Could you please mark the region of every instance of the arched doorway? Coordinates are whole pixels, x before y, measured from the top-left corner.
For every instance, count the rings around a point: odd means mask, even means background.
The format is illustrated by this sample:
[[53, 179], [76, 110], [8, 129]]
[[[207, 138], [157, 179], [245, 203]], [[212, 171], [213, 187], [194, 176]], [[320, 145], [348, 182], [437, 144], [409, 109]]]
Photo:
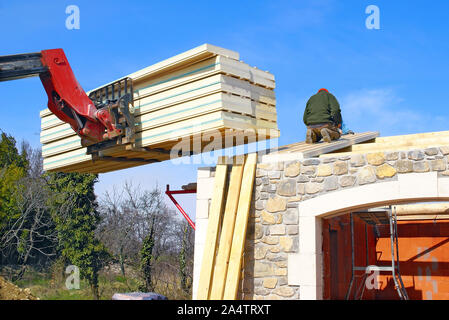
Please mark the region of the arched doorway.
[[323, 220], [345, 215], [351, 212], [359, 211], [377, 207], [409, 203], [449, 201], [449, 177], [440, 176], [434, 172], [415, 174], [404, 174], [398, 175], [398, 180], [383, 182], [335, 191], [304, 201], [299, 206], [299, 253], [289, 255], [288, 267], [289, 271], [288, 277], [290, 285], [299, 285], [300, 299], [325, 299], [324, 262], [324, 254], [328, 255], [330, 252], [323, 253]]
[[323, 299], [362, 299], [366, 300], [403, 299], [424, 300], [449, 299], [449, 226], [449, 203], [441, 203], [392, 206], [392, 211], [387, 207], [358, 211], [332, 218], [323, 219]]

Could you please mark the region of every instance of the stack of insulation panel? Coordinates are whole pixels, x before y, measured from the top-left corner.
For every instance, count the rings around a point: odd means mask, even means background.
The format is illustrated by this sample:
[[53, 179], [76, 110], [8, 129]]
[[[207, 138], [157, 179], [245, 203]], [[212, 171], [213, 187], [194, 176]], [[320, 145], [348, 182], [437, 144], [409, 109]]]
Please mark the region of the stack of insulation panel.
[[[173, 147], [185, 142], [194, 143], [195, 137], [203, 137], [198, 139], [203, 147], [217, 137], [217, 133], [223, 137], [234, 137], [231, 141], [235, 145], [257, 140], [277, 138], [279, 134], [277, 124], [274, 75], [253, 67], [239, 60], [239, 53], [206, 44], [198, 47], [128, 75], [133, 80], [134, 92], [134, 106], [131, 110], [135, 117], [136, 125], [136, 138], [133, 146], [118, 146], [105, 150], [100, 158], [86, 153], [86, 148], [81, 146], [81, 140], [68, 124], [61, 121], [47, 109], [40, 112], [42, 153], [44, 160], [44, 170], [51, 171], [102, 173], [136, 166], [155, 161], [163, 161], [170, 158], [170, 151]], [[238, 139], [239, 135], [245, 135], [246, 139]]]

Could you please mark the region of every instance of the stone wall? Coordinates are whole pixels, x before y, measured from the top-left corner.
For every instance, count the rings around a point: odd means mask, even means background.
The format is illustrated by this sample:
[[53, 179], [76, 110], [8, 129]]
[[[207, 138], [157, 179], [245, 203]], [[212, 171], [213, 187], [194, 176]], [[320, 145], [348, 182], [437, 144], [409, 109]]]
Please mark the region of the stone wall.
[[339, 190], [397, 179], [399, 174], [414, 173], [421, 173], [435, 171], [440, 175], [449, 176], [448, 163], [449, 146], [422, 150], [390, 152], [381, 152], [338, 157], [314, 158], [292, 161], [265, 163], [259, 163], [257, 167], [255, 185], [245, 248], [244, 263], [244, 275], [241, 282], [240, 299], [299, 299], [299, 287], [288, 284], [288, 273], [296, 270], [288, 270], [288, 255], [298, 253], [299, 241], [299, 218], [298, 205], [302, 201]]

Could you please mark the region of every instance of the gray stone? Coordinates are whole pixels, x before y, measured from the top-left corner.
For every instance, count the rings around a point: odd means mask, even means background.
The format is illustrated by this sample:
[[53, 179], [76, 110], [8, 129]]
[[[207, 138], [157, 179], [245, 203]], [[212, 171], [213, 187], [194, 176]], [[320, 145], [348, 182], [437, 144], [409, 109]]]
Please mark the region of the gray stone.
[[316, 166], [315, 166], [309, 165], [311, 166], [302, 166], [301, 169], [301, 174], [310, 175], [311, 175], [315, 174], [316, 168]]
[[362, 185], [375, 182], [376, 180], [376, 174], [375, 170], [371, 167], [364, 167], [359, 171], [358, 178], [357, 178], [360, 185]]
[[304, 175], [300, 175], [297, 179], [297, 182], [302, 183], [311, 181], [310, 180], [310, 178]]
[[277, 185], [275, 184], [270, 184], [268, 188], [268, 192], [271, 193], [276, 193], [277, 187]]
[[267, 175], [267, 172], [265, 170], [257, 169], [256, 172], [256, 178], [258, 178], [263, 177]]
[[297, 193], [302, 195], [305, 194], [305, 184], [301, 183], [302, 184], [298, 184], [297, 187]]
[[338, 160], [345, 161], [350, 160], [351, 156], [343, 156], [338, 158], [340, 159]]
[[279, 171], [270, 171], [268, 174], [268, 178], [271, 179], [280, 179], [281, 177], [281, 172]]
[[431, 148], [428, 148], [424, 150], [425, 154], [429, 156], [434, 156], [438, 154], [439, 153], [439, 149], [435, 147]]
[[255, 181], [256, 186], [260, 186], [262, 184], [262, 180], [260, 178], [256, 178]]
[[295, 196], [296, 194], [296, 180], [294, 179], [288, 179], [284, 180], [281, 180], [278, 185], [277, 189], [277, 193], [282, 196], [286, 196], [288, 197]]
[[270, 263], [259, 261], [255, 261], [254, 264], [254, 277], [258, 278], [259, 277], [263, 277], [270, 276], [274, 275], [274, 269], [272, 264]]
[[269, 196], [267, 192], [261, 192], [260, 195], [260, 199], [263, 200], [268, 200]]
[[419, 173], [426, 172], [430, 171], [429, 165], [427, 161], [418, 161], [413, 163], [413, 171]]
[[297, 235], [299, 230], [299, 227], [295, 225], [288, 225], [287, 228], [287, 233], [290, 235]]
[[263, 210], [265, 206], [265, 201], [259, 200], [255, 202], [255, 209], [258, 210]]
[[288, 284], [288, 277], [280, 277], [279, 276], [278, 281], [279, 286], [283, 286]]
[[444, 160], [442, 159], [438, 159], [440, 160], [434, 160], [430, 161], [430, 166], [431, 164], [432, 171], [445, 171], [446, 169], [446, 164]]
[[274, 262], [285, 261], [288, 259], [286, 254], [284, 253], [267, 253], [267, 254], [266, 258], [270, 261]]
[[254, 289], [254, 293], [258, 295], [265, 296], [269, 294], [270, 292], [271, 291], [267, 289], [262, 287], [257, 287]]
[[443, 155], [448, 155], [449, 153], [449, 146], [443, 146], [439, 148], [441, 149], [440, 150]]
[[396, 160], [395, 166], [398, 172], [401, 173], [408, 173], [413, 171], [413, 162], [408, 160], [398, 160], [397, 162]]
[[340, 186], [345, 187], [353, 186], [355, 184], [356, 178], [357, 177], [353, 176], [347, 175], [348, 176], [343, 176], [341, 177], [339, 182]]
[[407, 159], [407, 156], [405, 152], [401, 152], [400, 154], [400, 158], [403, 159]]
[[324, 158], [323, 161], [323, 163], [332, 163], [336, 161], [338, 159], [336, 158]]
[[302, 165], [305, 166], [318, 165], [320, 164], [320, 160], [318, 159], [310, 158], [312, 159], [307, 159], [302, 162]]
[[268, 185], [269, 183], [269, 178], [267, 177], [262, 177], [264, 178], [261, 178], [263, 186], [264, 185]]
[[422, 160], [423, 160], [425, 156], [424, 152], [423, 152], [419, 150], [415, 150], [408, 152], [408, 159], [417, 161]]
[[386, 155], [386, 159], [387, 161], [391, 161], [398, 160], [399, 158], [399, 152], [387, 152]]
[[324, 183], [324, 189], [327, 191], [335, 190], [338, 189], [338, 179], [336, 176], [333, 176], [325, 178]]
[[294, 225], [298, 224], [299, 218], [299, 214], [298, 210], [293, 208], [289, 208], [285, 213], [284, 211], [283, 215], [282, 220], [285, 225]]
[[364, 166], [366, 163], [364, 156], [359, 154], [356, 154], [351, 156], [350, 161], [351, 166], [356, 167]]

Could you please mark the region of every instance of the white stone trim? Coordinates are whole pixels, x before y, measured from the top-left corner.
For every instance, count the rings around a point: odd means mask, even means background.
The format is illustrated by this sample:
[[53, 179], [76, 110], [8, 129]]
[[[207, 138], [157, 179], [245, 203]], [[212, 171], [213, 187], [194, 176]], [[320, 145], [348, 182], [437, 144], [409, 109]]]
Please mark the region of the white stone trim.
[[198, 168], [197, 175], [197, 194], [196, 209], [195, 226], [194, 259], [192, 293], [192, 299], [196, 299], [198, 288], [199, 275], [201, 270], [201, 265], [203, 256], [203, 252], [206, 239], [209, 210], [209, 203], [212, 197], [214, 182], [214, 177], [211, 176], [212, 168], [208, 167]]
[[449, 199], [449, 177], [439, 177], [438, 180], [438, 197], [448, 197]]
[[427, 173], [417, 173], [399, 174], [398, 177], [399, 187], [399, 191], [400, 197], [407, 198], [434, 197], [438, 197], [437, 172], [429, 172]]

